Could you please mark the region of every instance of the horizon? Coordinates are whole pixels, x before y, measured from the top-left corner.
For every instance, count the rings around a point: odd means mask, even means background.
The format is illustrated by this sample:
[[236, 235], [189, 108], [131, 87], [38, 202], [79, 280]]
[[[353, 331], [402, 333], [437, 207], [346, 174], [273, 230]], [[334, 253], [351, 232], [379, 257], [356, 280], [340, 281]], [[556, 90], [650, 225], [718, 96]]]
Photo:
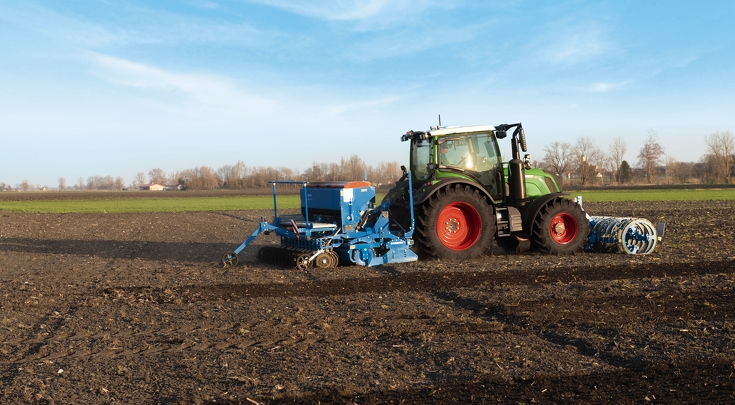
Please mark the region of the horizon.
[[[706, 152], [703, 137], [718, 131], [735, 131], [734, 27], [735, 3], [673, 1], [660, 6], [632, 1], [564, 1], [551, 4], [523, 1], [501, 4], [402, 0], [328, 1], [262, 0], [218, 1], [200, 0], [158, 4], [129, 0], [112, 3], [89, 0], [66, 3], [34, 1], [0, 5], [0, 73], [0, 131], [3, 141], [0, 181], [15, 187], [23, 181], [55, 189], [61, 176], [71, 185], [80, 177], [118, 175], [129, 185], [138, 173], [161, 167], [166, 173], [206, 166], [216, 168], [242, 161], [249, 167], [285, 167], [302, 172], [316, 162], [334, 162], [334, 156], [358, 156], [372, 167], [381, 162], [408, 163], [407, 146], [398, 139], [407, 130], [426, 130], [440, 119], [447, 126], [523, 123], [533, 159], [540, 160], [546, 145], [589, 137], [605, 152], [613, 137], [622, 136], [627, 145], [626, 160], [633, 165], [649, 131], [654, 130], [667, 155], [683, 162], [697, 162]], [[507, 142], [501, 143], [507, 158]]]

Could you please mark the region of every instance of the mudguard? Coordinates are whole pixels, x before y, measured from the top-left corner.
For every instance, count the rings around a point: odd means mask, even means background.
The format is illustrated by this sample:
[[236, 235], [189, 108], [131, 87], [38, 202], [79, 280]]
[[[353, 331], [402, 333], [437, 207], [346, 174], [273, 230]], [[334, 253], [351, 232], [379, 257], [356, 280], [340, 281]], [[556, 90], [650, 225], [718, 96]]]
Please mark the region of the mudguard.
[[440, 189], [452, 184], [465, 184], [477, 189], [480, 193], [486, 197], [492, 205], [495, 205], [495, 201], [491, 195], [483, 188], [477, 185], [477, 183], [459, 178], [445, 178], [434, 184], [427, 186], [423, 186], [417, 190], [414, 196], [414, 205], [420, 205], [428, 199]]

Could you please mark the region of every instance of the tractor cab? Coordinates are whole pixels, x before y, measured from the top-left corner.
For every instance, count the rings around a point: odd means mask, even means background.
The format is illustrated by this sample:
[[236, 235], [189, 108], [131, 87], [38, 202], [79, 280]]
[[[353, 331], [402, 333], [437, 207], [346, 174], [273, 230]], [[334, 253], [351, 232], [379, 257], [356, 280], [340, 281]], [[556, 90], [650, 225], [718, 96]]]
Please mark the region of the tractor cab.
[[[552, 175], [540, 169], [531, 168], [528, 154], [521, 160], [520, 151], [526, 152], [525, 134], [520, 124], [488, 126], [437, 127], [425, 132], [411, 131], [402, 136], [403, 141], [411, 140], [410, 170], [413, 175], [414, 186], [420, 189], [451, 180], [464, 179], [481, 187], [493, 201], [514, 206], [522, 206], [528, 203], [527, 199], [560, 192], [560, 188]], [[515, 128], [512, 138], [512, 160], [503, 162], [497, 139], [503, 139], [508, 135], [508, 131]]]

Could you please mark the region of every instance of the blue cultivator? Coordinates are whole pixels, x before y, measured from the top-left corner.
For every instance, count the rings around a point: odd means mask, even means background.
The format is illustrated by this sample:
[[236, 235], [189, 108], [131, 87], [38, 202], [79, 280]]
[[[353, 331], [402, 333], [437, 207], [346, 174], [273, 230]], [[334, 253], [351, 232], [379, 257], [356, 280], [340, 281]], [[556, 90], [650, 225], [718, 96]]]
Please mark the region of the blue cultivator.
[[[390, 231], [391, 221], [388, 202], [375, 206], [375, 188], [368, 183], [360, 181], [346, 182], [312, 182], [270, 181], [273, 186], [274, 208], [274, 220], [270, 223], [262, 219], [258, 229], [235, 250], [224, 254], [221, 261], [223, 266], [235, 266], [238, 262], [238, 255], [258, 234], [274, 232], [280, 236], [280, 246], [267, 246], [260, 249], [258, 259], [284, 265], [294, 265], [301, 270], [314, 266], [321, 268], [334, 268], [341, 262], [369, 266], [413, 261], [417, 260], [417, 255], [411, 251], [414, 218], [411, 210], [411, 227], [394, 233]], [[276, 184], [301, 184], [301, 215], [279, 216], [276, 207]]]

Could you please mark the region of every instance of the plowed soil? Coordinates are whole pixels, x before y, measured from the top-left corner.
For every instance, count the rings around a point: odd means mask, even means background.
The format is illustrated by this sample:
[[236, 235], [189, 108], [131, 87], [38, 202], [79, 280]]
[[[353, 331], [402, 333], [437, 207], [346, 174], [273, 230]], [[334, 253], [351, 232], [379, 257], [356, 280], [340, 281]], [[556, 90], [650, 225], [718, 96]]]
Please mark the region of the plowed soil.
[[482, 259], [459, 262], [432, 260], [373, 268], [354, 266], [303, 271], [260, 263], [254, 256], [259, 247], [278, 243], [273, 236], [261, 236], [240, 255], [240, 265], [224, 269], [218, 264], [221, 254], [238, 246], [256, 227], [261, 216], [273, 213], [248, 211], [154, 214], [0, 214], [0, 402], [6, 404], [222, 403], [226, 404], [341, 403], [374, 404], [524, 403], [667, 403], [735, 403], [735, 201], [652, 203], [587, 203], [584, 208], [592, 215], [633, 216], [667, 223], [666, 238], [650, 256], [584, 253], [570, 257], [496, 252]]

